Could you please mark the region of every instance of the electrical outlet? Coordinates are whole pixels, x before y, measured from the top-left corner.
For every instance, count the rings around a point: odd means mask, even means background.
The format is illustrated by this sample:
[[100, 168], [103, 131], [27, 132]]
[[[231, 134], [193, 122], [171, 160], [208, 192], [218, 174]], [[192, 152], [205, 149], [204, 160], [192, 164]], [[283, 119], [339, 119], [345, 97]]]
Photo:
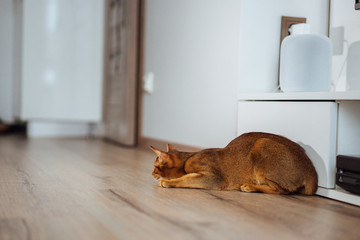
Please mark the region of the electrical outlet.
[[306, 18], [290, 17], [286, 16], [282, 16], [281, 21], [281, 32], [280, 45], [282, 41], [286, 36], [290, 35], [289, 31], [289, 27], [290, 29], [291, 25], [301, 23], [306, 23]]
[[143, 89], [146, 93], [151, 94], [153, 93], [154, 89], [154, 73], [150, 72], [146, 74], [143, 79], [144, 84], [143, 85]]

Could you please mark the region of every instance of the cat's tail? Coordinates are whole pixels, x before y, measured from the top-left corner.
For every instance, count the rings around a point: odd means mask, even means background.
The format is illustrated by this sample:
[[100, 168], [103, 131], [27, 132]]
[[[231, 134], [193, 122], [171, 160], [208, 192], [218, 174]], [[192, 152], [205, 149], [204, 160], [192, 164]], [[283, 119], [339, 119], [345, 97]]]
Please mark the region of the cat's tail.
[[315, 169], [314, 168], [309, 171], [305, 179], [303, 187], [301, 188], [299, 192], [302, 194], [307, 195], [313, 195], [316, 193], [318, 185], [318, 176]]

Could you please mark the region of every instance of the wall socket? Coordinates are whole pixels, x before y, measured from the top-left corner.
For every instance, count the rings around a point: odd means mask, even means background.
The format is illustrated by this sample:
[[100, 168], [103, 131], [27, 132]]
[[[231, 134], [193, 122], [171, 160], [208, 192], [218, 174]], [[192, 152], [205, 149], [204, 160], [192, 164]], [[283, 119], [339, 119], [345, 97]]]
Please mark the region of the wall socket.
[[154, 73], [152, 72], [150, 72], [146, 74], [143, 78], [143, 89], [146, 93], [151, 94], [153, 93], [154, 89]]
[[291, 26], [291, 25], [301, 23], [306, 23], [306, 18], [292, 17], [286, 16], [282, 16], [281, 21], [281, 29], [280, 44], [281, 44], [283, 39], [287, 36], [290, 35], [289, 31], [288, 31]]

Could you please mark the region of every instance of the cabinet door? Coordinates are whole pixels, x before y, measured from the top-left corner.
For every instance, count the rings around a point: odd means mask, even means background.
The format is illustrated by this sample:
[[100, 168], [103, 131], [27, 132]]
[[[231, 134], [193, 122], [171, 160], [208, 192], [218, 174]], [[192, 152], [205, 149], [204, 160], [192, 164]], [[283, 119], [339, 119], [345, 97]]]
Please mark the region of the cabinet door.
[[238, 135], [246, 132], [257, 131], [268, 132], [284, 136], [298, 143], [303, 147], [315, 166], [319, 177], [318, 186], [329, 188], [334, 188], [335, 182], [336, 137], [337, 117], [337, 104], [334, 102], [282, 102], [258, 101], [254, 102], [246, 101], [239, 102], [238, 121]]
[[22, 52], [21, 117], [25, 120], [35, 120], [33, 119], [99, 122], [102, 116], [102, 83], [103, 75], [104, 1], [94, 0], [32, 0], [23, 2], [23, 11]]

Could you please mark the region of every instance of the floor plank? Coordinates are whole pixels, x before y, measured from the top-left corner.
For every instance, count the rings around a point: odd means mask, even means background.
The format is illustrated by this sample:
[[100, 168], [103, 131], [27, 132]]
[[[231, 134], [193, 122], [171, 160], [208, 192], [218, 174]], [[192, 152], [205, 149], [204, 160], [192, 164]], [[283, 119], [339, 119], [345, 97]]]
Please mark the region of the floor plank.
[[169, 189], [159, 188], [151, 175], [154, 156], [151, 152], [138, 149], [122, 148], [100, 140], [79, 139], [69, 140], [48, 140], [44, 139], [30, 140], [16, 136], [0, 137], [0, 239], [179, 239], [306, 239], [360, 239], [360, 208], [350, 205], [316, 196], [311, 197], [296, 195], [281, 196], [256, 193], [244, 193], [236, 191], [213, 191], [189, 189]]

